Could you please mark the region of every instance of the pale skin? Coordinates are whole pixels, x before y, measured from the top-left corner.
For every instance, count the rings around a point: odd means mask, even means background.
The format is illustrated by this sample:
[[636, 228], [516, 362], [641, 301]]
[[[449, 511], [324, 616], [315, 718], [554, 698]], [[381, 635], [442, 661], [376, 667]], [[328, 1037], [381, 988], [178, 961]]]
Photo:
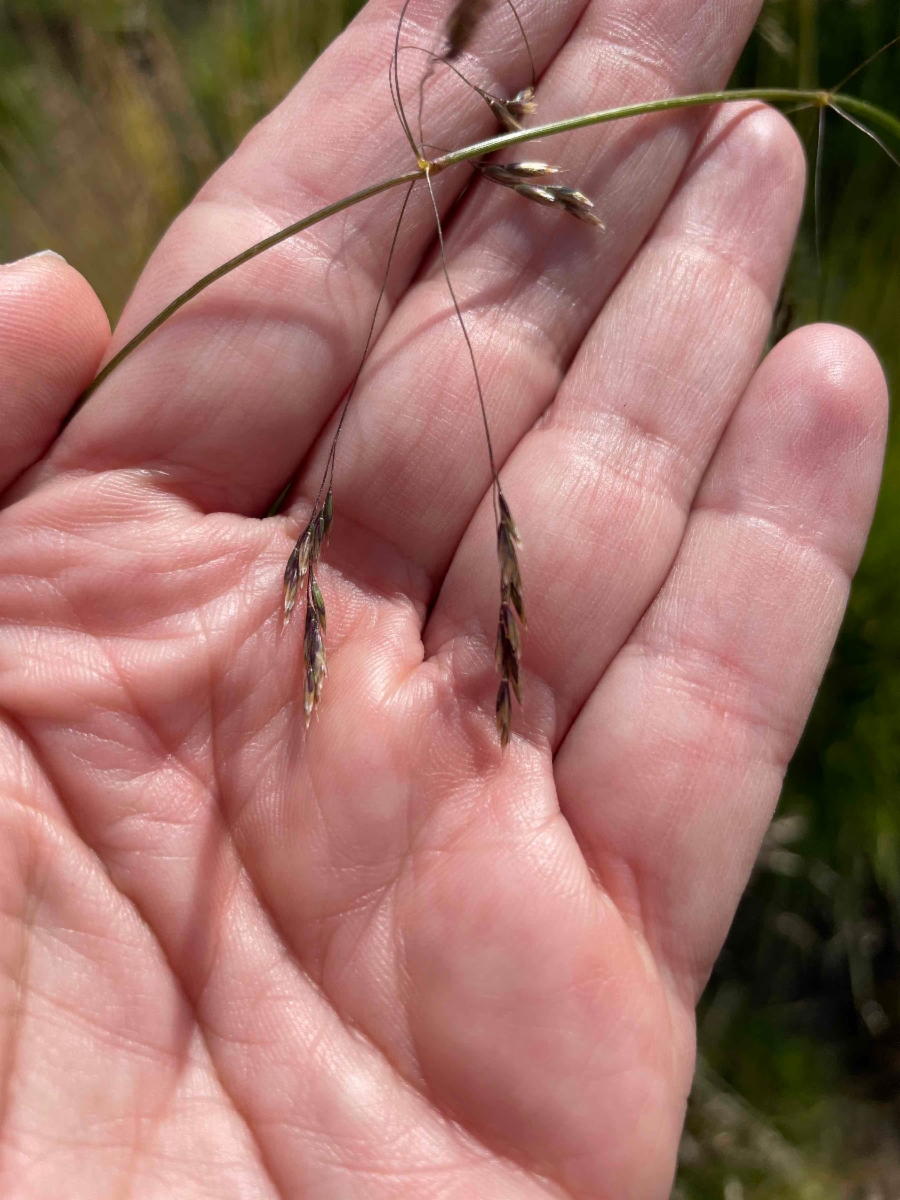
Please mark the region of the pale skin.
[[[478, 354], [505, 492], [519, 525], [529, 626], [524, 649], [525, 706], [503, 755], [493, 725], [498, 587], [487, 460], [470, 367], [435, 257], [428, 193], [413, 196], [371, 361], [351, 410], [335, 473], [335, 529], [320, 576], [328, 612], [329, 675], [318, 715], [303, 731], [300, 618], [281, 631], [281, 570], [315, 493], [332, 423], [363, 344], [402, 194], [392, 191], [276, 248], [194, 300], [117, 371], [66, 429], [59, 423], [102, 361], [184, 287], [232, 254], [318, 206], [412, 164], [385, 85], [398, 4], [376, 0], [178, 219], [145, 272], [113, 339], [90, 285], [61, 260], [45, 256], [0, 268], [0, 482], [7, 492], [0, 523], [0, 892], [2, 899], [2, 1194], [10, 1200], [107, 1197], [523, 1200], [544, 1197], [661, 1200], [668, 1195], [694, 1058], [694, 1007], [737, 904], [833, 644], [874, 506], [885, 436], [886, 388], [875, 356], [855, 334], [830, 326], [803, 328], [761, 357], [801, 206], [806, 163], [786, 120], [759, 105], [684, 112], [547, 140], [537, 150], [596, 200], [606, 235], [479, 181], [446, 224], [450, 267]], [[540, 119], [723, 85], [759, 9], [751, 0], [610, 0], [590, 5], [521, 5], [539, 70]], [[425, 135], [439, 146], [462, 145], [495, 129], [484, 103], [440, 71], [429, 84]], [[480, 42], [481, 82], [510, 94], [529, 80], [510, 14], [495, 11]], [[409, 41], [428, 40], [447, 7], [414, 3]], [[258, 520], [298, 465], [301, 484], [285, 516]], [[445, 212], [472, 173], [461, 165], [435, 181]]]

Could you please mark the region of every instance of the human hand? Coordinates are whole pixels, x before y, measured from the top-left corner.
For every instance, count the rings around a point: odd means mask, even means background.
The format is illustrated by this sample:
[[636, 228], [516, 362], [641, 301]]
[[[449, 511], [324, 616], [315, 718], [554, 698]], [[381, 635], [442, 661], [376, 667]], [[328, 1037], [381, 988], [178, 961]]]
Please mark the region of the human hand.
[[[806, 168], [791, 128], [774, 112], [752, 105], [660, 116], [560, 137], [542, 149], [596, 200], [606, 235], [479, 181], [447, 224], [448, 260], [481, 368], [503, 482], [520, 528], [529, 626], [524, 649], [525, 706], [505, 754], [496, 746], [494, 641], [498, 588], [487, 461], [470, 366], [434, 251], [434, 217], [423, 187], [413, 197], [388, 289], [391, 309], [353, 402], [337, 462], [334, 533], [320, 576], [328, 610], [329, 677], [318, 713], [304, 732], [300, 620], [281, 630], [281, 572], [316, 490], [336, 410], [356, 368], [401, 198], [390, 192], [270, 251], [194, 300], [123, 365], [57, 437], [59, 424], [109, 348], [105, 318], [86, 282], [57, 259], [37, 258], [0, 269], [0, 364], [5, 438], [0, 454], [0, 658], [4, 1018], [2, 1194], [11, 1198], [158, 1197], [662, 1198], [668, 1194], [694, 1054], [693, 1008], [732, 917], [835, 636], [874, 505], [885, 430], [885, 385], [875, 357], [854, 334], [828, 326], [796, 331], [759, 364], [798, 218]], [[410, 163], [385, 82], [399, 6], [375, 0], [177, 221], [145, 272], [112, 343], [115, 349], [200, 274], [298, 216]], [[723, 85], [758, 12], [752, 0], [613, 0], [587, 9], [569, 1], [522, 10], [540, 74], [540, 119]], [[440, 72], [429, 83], [428, 138], [458, 145], [491, 131], [485, 104]], [[510, 92], [527, 81], [514, 21], [498, 8], [482, 69]], [[300, 463], [301, 490], [285, 517], [257, 520]], [[435, 180], [445, 213], [472, 173], [463, 165]], [[411, 14], [431, 34], [447, 7], [417, 3]]]

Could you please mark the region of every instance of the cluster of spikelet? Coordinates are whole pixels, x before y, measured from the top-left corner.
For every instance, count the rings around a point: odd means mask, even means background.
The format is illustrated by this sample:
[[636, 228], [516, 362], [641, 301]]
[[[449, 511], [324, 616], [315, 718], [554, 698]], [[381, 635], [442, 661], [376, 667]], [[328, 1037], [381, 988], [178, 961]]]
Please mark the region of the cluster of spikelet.
[[[519, 535], [496, 472], [482, 399], [493, 477], [492, 483], [497, 519], [497, 550], [500, 569], [500, 607], [495, 656], [501, 679], [496, 700], [496, 723], [501, 746], [505, 749], [511, 739], [512, 697], [522, 704], [521, 659], [521, 632], [526, 625], [521, 576], [518, 560]], [[333, 499], [330, 485], [323, 504], [315, 504], [313, 514], [291, 553], [284, 575], [284, 617], [288, 620], [304, 583], [306, 591], [306, 613], [304, 642], [304, 710], [307, 727], [319, 701], [327, 671], [325, 646], [326, 610], [316, 576], [319, 558], [328, 538], [333, 518]], [[483, 159], [472, 163], [484, 179], [512, 190], [527, 200], [561, 211], [603, 230], [592, 201], [577, 189], [547, 181], [560, 172], [560, 168], [541, 162], [496, 163]], [[488, 0], [458, 0], [445, 27], [446, 51], [434, 60], [449, 63], [467, 47], [487, 7]], [[480, 94], [503, 129], [510, 131], [522, 130], [522, 120], [536, 111], [534, 85], [522, 89], [509, 99], [497, 96], [474, 84], [469, 84]], [[399, 98], [399, 80], [395, 75], [392, 90], [402, 123], [415, 147]], [[333, 476], [335, 444], [328, 464]]]
[[333, 521], [333, 492], [330, 486], [324, 501], [314, 512], [306, 528], [299, 538], [288, 560], [284, 576], [284, 620], [288, 620], [293, 610], [301, 587], [306, 584], [306, 612], [303, 648], [304, 656], [304, 712], [307, 729], [321, 694], [327, 672], [325, 644], [327, 617], [324, 601], [315, 573], [321, 553], [327, 543]]
[[593, 210], [595, 205], [588, 197], [578, 190], [562, 185], [537, 182], [559, 173], [561, 168], [540, 162], [517, 162], [500, 164], [476, 159], [473, 164], [484, 178], [512, 190], [533, 202], [548, 206], [554, 206], [585, 222], [604, 230], [605, 226]]

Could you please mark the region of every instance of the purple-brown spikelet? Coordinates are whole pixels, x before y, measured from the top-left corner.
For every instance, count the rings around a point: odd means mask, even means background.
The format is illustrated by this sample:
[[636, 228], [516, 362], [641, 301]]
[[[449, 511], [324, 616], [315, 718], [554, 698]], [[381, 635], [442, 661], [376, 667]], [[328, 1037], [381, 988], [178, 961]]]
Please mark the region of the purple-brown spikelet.
[[325, 502], [313, 515], [289, 557], [284, 576], [284, 617], [288, 620], [294, 608], [301, 586], [306, 585], [306, 609], [303, 647], [304, 669], [304, 714], [307, 727], [320, 698], [327, 670], [324, 639], [327, 627], [327, 617], [324, 599], [315, 573], [321, 551], [327, 540], [333, 521], [333, 499], [330, 487]]
[[521, 638], [519, 625], [526, 625], [521, 577], [517, 554], [520, 541], [517, 529], [505, 497], [498, 486], [499, 520], [497, 531], [497, 548], [501, 579], [501, 599], [495, 655], [501, 678], [496, 705], [496, 722], [502, 748], [506, 749], [511, 737], [512, 695], [522, 704], [523, 696], [520, 674], [521, 662]]
[[510, 133], [521, 129], [524, 117], [535, 112], [538, 107], [534, 98], [535, 88], [530, 86], [520, 90], [512, 99], [504, 99], [484, 93], [484, 97], [488, 105], [501, 126]]

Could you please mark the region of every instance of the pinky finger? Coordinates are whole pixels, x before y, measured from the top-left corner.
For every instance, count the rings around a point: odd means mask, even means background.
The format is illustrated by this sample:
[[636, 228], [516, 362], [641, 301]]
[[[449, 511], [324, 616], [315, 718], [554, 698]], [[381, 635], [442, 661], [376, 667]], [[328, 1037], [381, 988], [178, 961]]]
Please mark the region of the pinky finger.
[[800, 330], [779, 344], [755, 375], [720, 444], [695, 502], [675, 565], [655, 601], [596, 689], [556, 757], [560, 803], [596, 873], [621, 909], [642, 931], [687, 1003], [693, 1004], [731, 921], [835, 640], [873, 512], [887, 428], [884, 375], [869, 347], [848, 330], [819, 325]]
[[85, 279], [57, 255], [47, 252], [0, 267], [0, 444], [0, 492], [8, 487], [18, 476], [41, 458], [53, 441], [67, 412], [92, 378], [110, 339], [109, 325], [101, 303]]

